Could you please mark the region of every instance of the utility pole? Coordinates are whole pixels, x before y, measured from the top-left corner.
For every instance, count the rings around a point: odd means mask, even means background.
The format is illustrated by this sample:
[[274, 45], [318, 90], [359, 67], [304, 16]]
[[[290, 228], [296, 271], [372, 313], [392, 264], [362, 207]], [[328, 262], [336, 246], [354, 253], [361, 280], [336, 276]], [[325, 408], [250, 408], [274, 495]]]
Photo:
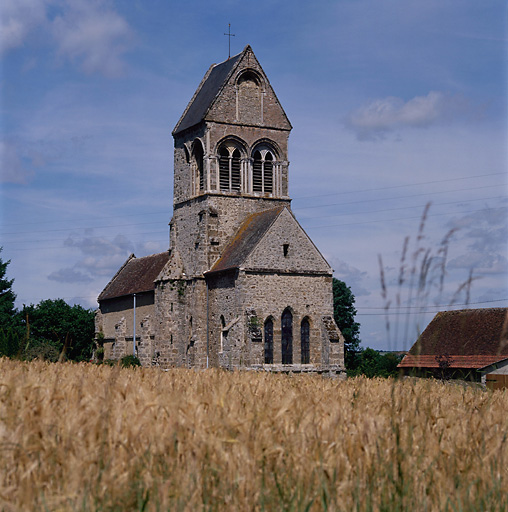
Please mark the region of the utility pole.
[[136, 357], [136, 295], [134, 292], [133, 297], [133, 356]]

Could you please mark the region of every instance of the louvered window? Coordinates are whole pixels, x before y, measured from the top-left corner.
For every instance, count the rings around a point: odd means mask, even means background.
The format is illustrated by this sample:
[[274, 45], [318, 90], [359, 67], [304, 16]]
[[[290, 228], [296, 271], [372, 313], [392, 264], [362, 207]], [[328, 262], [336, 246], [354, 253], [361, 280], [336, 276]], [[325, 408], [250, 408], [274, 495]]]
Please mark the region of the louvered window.
[[266, 150], [262, 152], [258, 150], [253, 155], [253, 192], [272, 193], [273, 191], [273, 177], [274, 159], [272, 153]]
[[240, 151], [236, 148], [231, 148], [223, 147], [219, 152], [219, 174], [220, 190], [225, 191], [241, 191], [241, 156]]

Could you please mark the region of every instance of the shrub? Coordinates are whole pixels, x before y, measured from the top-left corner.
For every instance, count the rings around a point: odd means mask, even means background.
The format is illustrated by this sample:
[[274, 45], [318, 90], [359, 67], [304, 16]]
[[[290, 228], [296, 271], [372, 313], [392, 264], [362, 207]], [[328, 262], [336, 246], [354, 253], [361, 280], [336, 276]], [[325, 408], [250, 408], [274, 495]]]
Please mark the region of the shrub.
[[128, 355], [123, 357], [120, 361], [121, 366], [125, 368], [130, 367], [141, 366], [141, 362], [140, 361], [136, 356], [132, 355]]

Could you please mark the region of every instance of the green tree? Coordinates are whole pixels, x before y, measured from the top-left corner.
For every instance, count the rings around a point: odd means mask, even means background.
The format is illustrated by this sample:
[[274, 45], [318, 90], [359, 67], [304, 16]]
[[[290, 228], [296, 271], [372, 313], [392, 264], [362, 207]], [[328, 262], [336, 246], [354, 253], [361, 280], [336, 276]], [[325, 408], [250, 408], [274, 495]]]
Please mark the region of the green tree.
[[77, 305], [71, 306], [61, 299], [45, 300], [36, 305], [25, 306], [20, 314], [22, 322], [27, 325], [30, 333], [30, 342], [27, 357], [39, 357], [55, 361], [62, 353], [65, 358], [77, 361], [87, 360], [91, 357], [94, 344], [94, 312]]
[[397, 366], [402, 358], [394, 353], [388, 353], [382, 354], [371, 348], [367, 348], [358, 352], [358, 366], [352, 371], [348, 373], [352, 376], [355, 375], [363, 375], [370, 378], [377, 377], [396, 377], [400, 374]]
[[333, 278], [333, 296], [334, 318], [345, 339], [345, 361], [346, 369], [353, 371], [358, 367], [359, 361], [360, 341], [359, 334], [360, 324], [354, 320], [357, 312], [354, 306], [355, 298], [350, 288], [341, 280]]
[[[9, 327], [13, 327], [16, 312], [15, 303], [16, 296], [12, 289], [13, 279], [11, 280], [7, 279], [6, 274], [8, 265], [10, 264], [10, 260], [4, 262], [0, 257], [0, 327], [5, 330]], [[0, 254], [3, 249], [4, 248], [0, 247]]]
[[[10, 264], [10, 260], [4, 262], [0, 257], [0, 356], [14, 357], [19, 354], [22, 346], [19, 325], [17, 321], [17, 312], [15, 306], [15, 302], [16, 296], [12, 289], [13, 281], [6, 278], [8, 264]], [[0, 246], [0, 252], [4, 249]]]

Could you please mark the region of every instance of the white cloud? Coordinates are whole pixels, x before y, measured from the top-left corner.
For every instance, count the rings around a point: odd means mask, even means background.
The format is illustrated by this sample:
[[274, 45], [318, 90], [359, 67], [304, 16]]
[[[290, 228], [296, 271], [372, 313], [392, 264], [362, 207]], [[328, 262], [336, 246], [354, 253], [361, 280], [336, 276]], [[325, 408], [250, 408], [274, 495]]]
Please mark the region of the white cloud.
[[2, 0], [2, 4], [0, 8], [0, 54], [23, 45], [30, 33], [36, 26], [44, 23], [46, 19], [46, 2], [43, 0]]
[[[123, 55], [131, 44], [133, 32], [125, 19], [101, 0], [3, 0], [1, 10], [1, 19], [0, 32], [1, 36], [0, 53], [25, 45], [28, 39], [37, 28], [44, 33], [50, 33], [56, 46], [56, 53], [61, 59], [75, 63], [87, 74], [100, 73], [108, 77], [117, 77], [123, 73], [125, 66]], [[57, 13], [51, 19], [50, 9]], [[30, 65], [34, 65], [33, 59]]]
[[439, 91], [431, 91], [425, 96], [417, 96], [407, 101], [397, 97], [388, 97], [372, 101], [350, 113], [346, 120], [346, 126], [355, 131], [359, 140], [372, 140], [381, 138], [388, 132], [403, 127], [421, 128], [428, 127], [434, 124], [452, 120], [466, 113], [470, 108], [466, 100], [458, 96], [451, 96]]
[[121, 75], [124, 69], [123, 55], [127, 49], [132, 36], [131, 30], [127, 22], [117, 12], [102, 7], [99, 2], [80, 1], [69, 3], [63, 14], [55, 17], [52, 23], [52, 31], [58, 46], [58, 55], [73, 62], [78, 62], [83, 71], [89, 74], [97, 72], [109, 77], [115, 77]]
[[448, 224], [453, 228], [457, 228], [459, 233], [468, 243], [468, 248], [475, 252], [490, 253], [505, 253], [507, 248], [508, 232], [508, 209], [505, 205], [499, 207], [487, 208], [462, 217], [458, 217], [451, 220]]
[[94, 280], [88, 275], [74, 268], [63, 268], [48, 275], [48, 279], [51, 280], [64, 283], [88, 283]]
[[23, 162], [16, 145], [6, 141], [0, 141], [0, 158], [1, 166], [0, 183], [7, 183], [26, 184], [33, 175], [33, 171], [28, 168]]
[[355, 297], [366, 296], [372, 294], [364, 286], [362, 282], [367, 276], [367, 272], [361, 270], [338, 258], [332, 256], [328, 259], [334, 270], [334, 276], [338, 279], [344, 281], [351, 289]]
[[93, 230], [89, 228], [85, 236], [71, 235], [64, 241], [64, 247], [77, 249], [81, 254], [81, 258], [71, 267], [65, 267], [55, 271], [48, 275], [48, 279], [64, 283], [88, 283], [98, 280], [107, 282], [123, 264], [131, 253], [136, 253], [137, 256], [142, 256], [148, 253], [158, 252], [162, 250], [159, 244], [151, 242], [143, 242], [136, 245], [124, 235], [117, 235], [111, 239], [99, 236], [93, 236]]
[[507, 258], [499, 254], [487, 254], [483, 252], [478, 252], [472, 251], [459, 256], [448, 263], [448, 269], [460, 269], [473, 270], [473, 275], [500, 274], [508, 273], [508, 262]]

